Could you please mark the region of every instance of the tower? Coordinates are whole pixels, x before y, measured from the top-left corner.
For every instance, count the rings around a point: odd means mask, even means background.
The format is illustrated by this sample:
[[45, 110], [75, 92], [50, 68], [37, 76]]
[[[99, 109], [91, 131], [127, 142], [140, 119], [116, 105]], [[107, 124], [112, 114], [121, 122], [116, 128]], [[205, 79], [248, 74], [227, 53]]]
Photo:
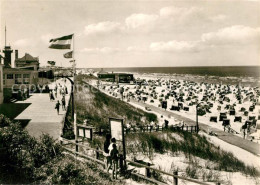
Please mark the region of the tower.
[[11, 48], [11, 46], [7, 46], [6, 43], [6, 25], [5, 28], [5, 46], [3, 52], [5, 54], [4, 63], [4, 67], [9, 68], [11, 68], [11, 55], [13, 51]]

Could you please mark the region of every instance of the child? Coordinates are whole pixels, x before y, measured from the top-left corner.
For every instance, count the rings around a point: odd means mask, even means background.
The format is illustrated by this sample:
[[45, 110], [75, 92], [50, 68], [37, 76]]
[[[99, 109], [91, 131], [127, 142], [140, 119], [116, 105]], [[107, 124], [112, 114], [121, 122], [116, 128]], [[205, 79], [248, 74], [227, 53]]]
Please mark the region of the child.
[[112, 162], [112, 179], [115, 179], [113, 178], [117, 179], [117, 175], [118, 161], [118, 152], [116, 144], [111, 145], [113, 146], [113, 148], [110, 153], [110, 155]]

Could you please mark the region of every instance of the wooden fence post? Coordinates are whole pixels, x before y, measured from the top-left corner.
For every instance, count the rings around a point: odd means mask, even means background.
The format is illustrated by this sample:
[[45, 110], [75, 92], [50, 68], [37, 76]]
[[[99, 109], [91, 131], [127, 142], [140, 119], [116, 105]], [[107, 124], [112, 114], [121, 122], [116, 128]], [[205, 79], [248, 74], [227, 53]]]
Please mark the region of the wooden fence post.
[[121, 153], [119, 156], [119, 165], [120, 171], [123, 175], [124, 169], [125, 171], [124, 158], [122, 154]]
[[[78, 152], [79, 150], [77, 143], [78, 145], [78, 139], [76, 139], [75, 142], [76, 143], [75, 147], [75, 151]], [[77, 156], [78, 156], [77, 152], [76, 155]]]
[[100, 155], [98, 151], [97, 150], [99, 150], [98, 146], [96, 149], [96, 155], [96, 159], [99, 159], [99, 155]]
[[191, 134], [193, 131], [193, 126], [191, 126]]
[[[151, 177], [151, 173], [150, 168], [146, 168], [146, 177], [150, 178]], [[150, 163], [148, 161], [147, 166], [150, 167]]]
[[[174, 177], [174, 185], [178, 185], [178, 178], [176, 177]], [[175, 171], [174, 170], [173, 175], [177, 175], [178, 177], [178, 171]]]

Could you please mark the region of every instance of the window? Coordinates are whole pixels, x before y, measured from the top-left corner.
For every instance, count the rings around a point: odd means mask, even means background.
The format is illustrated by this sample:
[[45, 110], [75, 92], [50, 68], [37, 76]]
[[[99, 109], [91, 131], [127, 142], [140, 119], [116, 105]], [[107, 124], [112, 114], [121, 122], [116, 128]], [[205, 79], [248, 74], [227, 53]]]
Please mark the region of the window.
[[7, 74], [7, 79], [13, 79], [13, 74]]
[[23, 78], [30, 78], [30, 75], [28, 74], [23, 74]]
[[15, 84], [22, 84], [22, 78], [21, 80], [22, 75], [20, 74], [15, 74]]
[[30, 74], [23, 74], [23, 84], [29, 84], [29, 82]]
[[21, 74], [15, 74], [15, 78], [21, 78]]

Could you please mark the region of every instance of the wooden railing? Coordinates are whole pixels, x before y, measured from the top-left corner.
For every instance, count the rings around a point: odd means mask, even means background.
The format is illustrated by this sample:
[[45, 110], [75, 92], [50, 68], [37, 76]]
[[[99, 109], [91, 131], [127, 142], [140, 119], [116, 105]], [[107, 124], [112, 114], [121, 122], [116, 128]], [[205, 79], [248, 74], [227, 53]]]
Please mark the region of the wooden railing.
[[157, 132], [167, 130], [171, 130], [175, 131], [180, 130], [190, 132], [192, 133], [197, 131], [197, 126], [173, 126], [165, 127], [157, 125], [153, 126], [148, 125], [146, 126], [137, 126], [128, 128], [124, 128], [124, 130], [126, 134], [128, 133], [132, 133], [149, 132]]
[[[60, 141], [63, 146], [63, 148], [74, 155], [83, 157], [89, 160], [94, 161], [98, 163], [104, 167], [106, 165], [104, 161], [103, 151], [97, 148], [95, 149], [91, 147], [81, 144], [78, 143], [74, 141], [68, 140], [64, 138], [61, 138]], [[173, 183], [174, 185], [178, 185], [178, 180], [180, 179], [191, 182], [203, 185], [211, 185], [208, 183], [199, 181], [199, 180], [192, 179], [181, 176], [178, 175], [178, 171], [173, 171], [173, 173], [166, 172], [155, 168], [151, 167], [149, 163], [147, 163], [147, 165], [139, 163], [135, 161], [133, 161], [126, 159], [125, 162], [128, 166], [133, 165], [144, 167], [146, 171], [145, 175], [139, 174], [135, 172], [131, 171], [131, 175], [135, 176], [139, 178], [143, 179], [156, 184], [166, 184], [166, 183], [159, 181], [155, 179], [151, 178], [151, 171], [154, 171], [160, 174], [163, 174], [169, 176], [173, 178]], [[88, 149], [94, 151], [95, 155], [96, 156], [90, 156], [79, 152], [79, 147], [83, 147]], [[119, 163], [120, 165], [120, 169], [126, 169], [121, 165], [125, 163], [120, 161], [123, 160], [122, 155], [121, 155]], [[66, 147], [69, 144], [75, 145], [75, 149], [74, 150]], [[220, 183], [218, 182], [214, 184], [220, 185]]]

